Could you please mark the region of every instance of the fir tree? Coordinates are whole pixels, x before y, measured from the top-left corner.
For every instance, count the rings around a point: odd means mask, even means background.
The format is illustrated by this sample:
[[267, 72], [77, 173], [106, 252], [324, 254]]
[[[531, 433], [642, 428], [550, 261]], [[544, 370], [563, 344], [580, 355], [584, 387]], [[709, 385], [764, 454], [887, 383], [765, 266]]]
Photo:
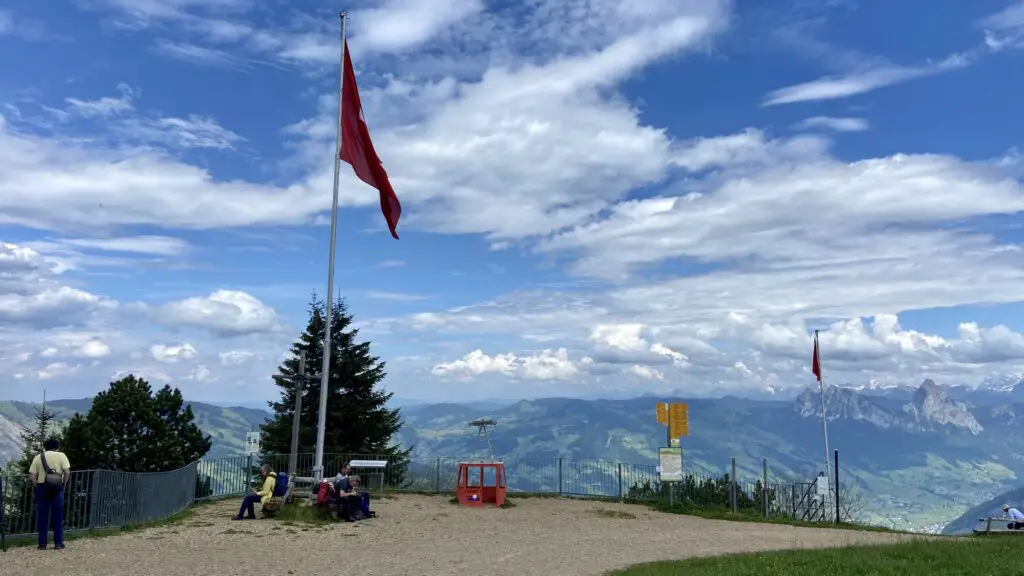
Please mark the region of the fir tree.
[[60, 433], [59, 429], [54, 421], [58, 414], [45, 406], [45, 404], [41, 407], [37, 407], [33, 426], [24, 428], [20, 434], [23, 450], [23, 456], [15, 465], [20, 471], [27, 474], [31, 465], [32, 460], [43, 450], [43, 442], [50, 437], [60, 439]]
[[[343, 300], [332, 305], [332, 348], [328, 394], [324, 452], [351, 455], [382, 455], [389, 460], [389, 480], [398, 483], [407, 464], [409, 452], [392, 441], [402, 425], [399, 410], [387, 408], [387, 403], [393, 395], [380, 386], [386, 374], [384, 362], [370, 353], [370, 342], [358, 342], [358, 330], [351, 327], [352, 319]], [[300, 416], [299, 453], [313, 453], [315, 447], [320, 388], [319, 374], [322, 363], [323, 341], [325, 326], [325, 304], [314, 296], [309, 308], [309, 321], [305, 331], [291, 347], [292, 357], [285, 361], [273, 379], [281, 391], [281, 400], [269, 403], [274, 415], [262, 426], [262, 447], [265, 454], [287, 454], [290, 450], [295, 394], [294, 382], [298, 369], [300, 353], [305, 352], [308, 379], [304, 388], [302, 410]]]
[[131, 375], [111, 383], [109, 389], [97, 394], [87, 415], [75, 413], [64, 431], [64, 449], [73, 467], [80, 470], [89, 469], [115, 470], [133, 472], [157, 472], [177, 469], [205, 456], [212, 444], [210, 437], [203, 434], [195, 423], [195, 418], [190, 406], [186, 406], [179, 390], [166, 386], [153, 395], [151, 387], [146, 380]]

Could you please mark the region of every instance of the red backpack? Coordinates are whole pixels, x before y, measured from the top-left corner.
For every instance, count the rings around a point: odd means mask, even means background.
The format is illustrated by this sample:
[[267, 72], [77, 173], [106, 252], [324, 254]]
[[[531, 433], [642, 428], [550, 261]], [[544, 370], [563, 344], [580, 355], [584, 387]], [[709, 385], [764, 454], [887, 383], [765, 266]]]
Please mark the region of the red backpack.
[[330, 482], [322, 482], [318, 488], [316, 499], [316, 505], [320, 506], [327, 504], [330, 494], [331, 486]]

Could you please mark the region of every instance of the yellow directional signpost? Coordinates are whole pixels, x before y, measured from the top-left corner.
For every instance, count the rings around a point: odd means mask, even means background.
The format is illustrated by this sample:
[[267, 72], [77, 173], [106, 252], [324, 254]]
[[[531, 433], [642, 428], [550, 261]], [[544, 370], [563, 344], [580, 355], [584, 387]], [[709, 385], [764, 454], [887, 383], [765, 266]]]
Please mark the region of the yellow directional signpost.
[[659, 424], [666, 426], [668, 447], [659, 449], [659, 479], [663, 482], [667, 482], [669, 489], [669, 501], [671, 506], [673, 498], [673, 482], [682, 481], [683, 460], [680, 445], [680, 437], [689, 435], [688, 418], [688, 405], [680, 403], [667, 403], [659, 402], [656, 406], [656, 417]]
[[667, 431], [668, 443], [670, 447], [678, 446], [680, 437], [689, 436], [688, 419], [688, 405], [681, 403], [664, 403], [657, 403], [656, 415], [658, 423], [668, 427]]

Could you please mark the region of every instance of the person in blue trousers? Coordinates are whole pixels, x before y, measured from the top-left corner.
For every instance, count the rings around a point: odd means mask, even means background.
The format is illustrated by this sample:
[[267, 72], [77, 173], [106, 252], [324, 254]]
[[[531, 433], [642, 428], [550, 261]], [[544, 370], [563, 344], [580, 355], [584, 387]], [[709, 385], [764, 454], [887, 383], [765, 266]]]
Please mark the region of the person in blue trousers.
[[70, 465], [66, 455], [59, 451], [60, 445], [58, 440], [51, 438], [44, 441], [43, 446], [44, 450], [33, 459], [29, 469], [29, 478], [35, 485], [35, 496], [37, 509], [38, 546], [41, 551], [47, 549], [49, 529], [52, 525], [54, 535], [54, 549], [64, 549], [63, 517], [64, 513], [64, 492], [70, 478]]

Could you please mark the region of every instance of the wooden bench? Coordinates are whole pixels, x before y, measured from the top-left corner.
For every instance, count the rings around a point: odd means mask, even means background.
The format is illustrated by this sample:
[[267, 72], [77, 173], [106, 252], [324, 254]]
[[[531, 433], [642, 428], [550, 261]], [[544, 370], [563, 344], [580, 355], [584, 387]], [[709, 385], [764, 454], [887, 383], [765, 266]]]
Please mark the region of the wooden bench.
[[295, 479], [289, 476], [287, 489], [284, 496], [280, 497], [273, 497], [265, 504], [261, 508], [261, 513], [263, 518], [269, 518], [277, 516], [281, 508], [293, 501], [293, 491], [295, 487]]

